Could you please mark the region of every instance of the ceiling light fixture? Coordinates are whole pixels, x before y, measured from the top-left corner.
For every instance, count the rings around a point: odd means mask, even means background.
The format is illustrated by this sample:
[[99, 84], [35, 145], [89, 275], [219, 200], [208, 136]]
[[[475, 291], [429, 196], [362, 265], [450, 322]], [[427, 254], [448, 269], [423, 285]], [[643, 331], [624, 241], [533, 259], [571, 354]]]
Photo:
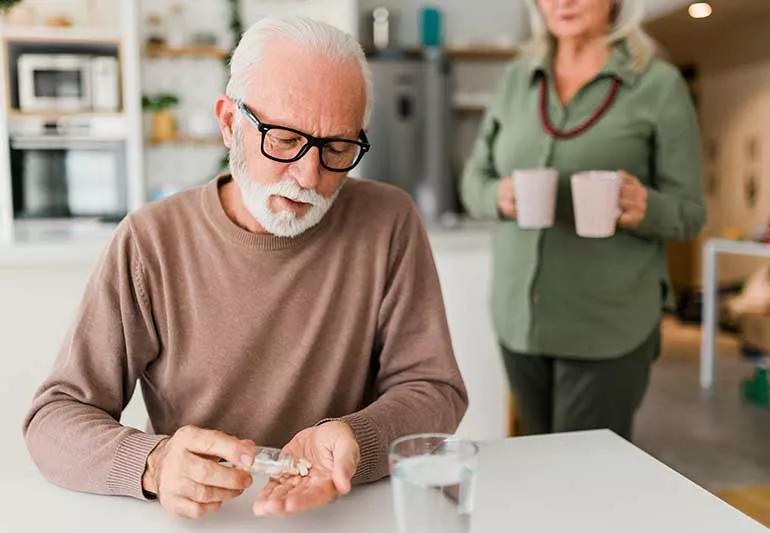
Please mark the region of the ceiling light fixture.
[[688, 12], [691, 17], [697, 19], [707, 18], [711, 15], [713, 11], [711, 5], [707, 2], [696, 2], [689, 5]]

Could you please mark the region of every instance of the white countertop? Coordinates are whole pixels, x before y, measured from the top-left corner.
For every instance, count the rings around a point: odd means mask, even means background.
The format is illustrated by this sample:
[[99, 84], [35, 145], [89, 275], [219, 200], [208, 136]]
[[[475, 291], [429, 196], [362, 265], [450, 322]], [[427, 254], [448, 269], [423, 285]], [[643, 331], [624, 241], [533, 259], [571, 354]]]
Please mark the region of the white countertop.
[[[696, 531], [700, 533], [763, 533], [767, 529], [607, 430], [501, 440], [482, 444], [476, 507], [471, 530], [476, 533], [505, 531], [535, 533], [636, 533]], [[388, 481], [355, 488], [351, 494], [328, 506], [303, 514], [280, 519], [253, 517], [250, 509], [252, 500], [260, 487], [257, 483], [239, 499], [227, 503], [216, 513], [197, 521], [170, 516], [157, 504], [120, 497], [97, 496], [68, 491], [48, 483], [26, 466], [4, 474], [0, 480], [0, 501], [4, 502], [0, 520], [0, 531], [112, 532], [161, 531], [170, 533], [194, 531], [231, 532], [276, 532], [395, 533], [390, 486]]]
[[9, 244], [0, 244], [0, 267], [18, 268], [23, 267], [82, 267], [91, 268], [116, 228], [116, 224], [104, 223], [88, 220], [44, 220], [16, 222], [14, 226], [13, 242]]
[[[0, 245], [0, 267], [16, 268], [37, 267], [92, 267], [115, 228], [116, 224], [102, 223], [92, 220], [55, 220], [51, 221], [16, 222], [14, 230], [13, 244]], [[488, 249], [492, 225], [485, 223], [464, 219], [451, 228], [428, 224], [428, 233], [434, 251], [454, 250], [467, 251], [477, 249]]]

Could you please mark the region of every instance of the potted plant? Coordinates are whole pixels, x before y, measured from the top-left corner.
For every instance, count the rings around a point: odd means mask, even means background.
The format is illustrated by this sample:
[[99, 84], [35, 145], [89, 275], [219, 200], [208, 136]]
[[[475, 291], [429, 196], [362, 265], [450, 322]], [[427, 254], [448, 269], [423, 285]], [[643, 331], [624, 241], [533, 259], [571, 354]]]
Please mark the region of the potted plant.
[[6, 25], [31, 26], [37, 24], [37, 10], [28, 3], [24, 3], [19, 0], [0, 0], [0, 26]]
[[163, 142], [173, 140], [176, 134], [176, 122], [171, 108], [179, 103], [178, 96], [171, 94], [165, 93], [153, 96], [143, 95], [142, 100], [142, 108], [152, 113], [150, 137], [153, 142]]
[[20, 1], [21, 0], [0, 0], [0, 13], [4, 13], [6, 12], [12, 7]]
[[4, 25], [8, 13], [12, 7], [21, 0], [0, 0], [0, 27]]

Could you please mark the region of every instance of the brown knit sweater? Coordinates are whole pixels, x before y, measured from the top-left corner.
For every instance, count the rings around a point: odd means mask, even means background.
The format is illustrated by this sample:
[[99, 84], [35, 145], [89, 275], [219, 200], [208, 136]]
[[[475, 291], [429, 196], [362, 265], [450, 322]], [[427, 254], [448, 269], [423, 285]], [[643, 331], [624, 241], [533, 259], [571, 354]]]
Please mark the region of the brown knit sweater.
[[[228, 218], [219, 199], [219, 188], [231, 178], [222, 176], [205, 185], [146, 207], [128, 217], [117, 229], [89, 282], [83, 300], [50, 375], [39, 388], [23, 426], [31, 457], [48, 480], [75, 490], [142, 497], [141, 478], [149, 452], [160, 439], [186, 424], [216, 429], [269, 446], [283, 447], [295, 433], [326, 418], [341, 418], [352, 426], [361, 449], [361, 460], [354, 482], [370, 482], [387, 474], [387, 445], [401, 435], [426, 431], [453, 432], [467, 407], [467, 395], [452, 352], [439, 284], [426, 235], [409, 196], [382, 183], [348, 179], [333, 206], [318, 225], [294, 239], [246, 232]], [[139, 381], [149, 416], [147, 434], [120, 424], [118, 420]]]

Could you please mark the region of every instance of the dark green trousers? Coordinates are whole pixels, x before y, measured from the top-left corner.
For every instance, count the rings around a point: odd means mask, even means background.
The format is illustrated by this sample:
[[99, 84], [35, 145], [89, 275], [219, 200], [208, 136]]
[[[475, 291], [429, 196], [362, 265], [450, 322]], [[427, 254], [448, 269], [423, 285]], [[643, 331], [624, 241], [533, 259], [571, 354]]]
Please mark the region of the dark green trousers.
[[608, 428], [630, 441], [634, 415], [641, 403], [648, 385], [651, 364], [658, 355], [660, 348], [660, 327], [658, 326], [641, 345], [630, 352], [609, 360], [577, 360], [544, 355], [536, 355], [513, 352], [501, 345], [504, 362], [511, 388], [515, 398], [521, 431], [524, 435]]

